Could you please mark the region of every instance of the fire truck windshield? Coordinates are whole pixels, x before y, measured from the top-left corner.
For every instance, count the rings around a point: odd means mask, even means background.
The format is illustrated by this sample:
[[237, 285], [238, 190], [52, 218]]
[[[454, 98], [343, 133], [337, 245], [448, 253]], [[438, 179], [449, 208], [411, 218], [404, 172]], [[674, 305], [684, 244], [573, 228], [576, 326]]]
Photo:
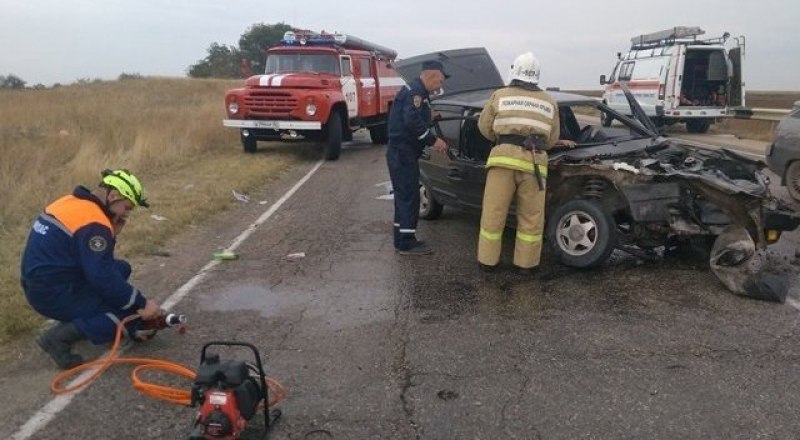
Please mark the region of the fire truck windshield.
[[266, 59], [266, 63], [265, 74], [269, 74], [295, 72], [307, 72], [328, 73], [336, 75], [340, 75], [339, 63], [337, 61], [337, 57], [333, 55], [315, 54], [269, 54]]

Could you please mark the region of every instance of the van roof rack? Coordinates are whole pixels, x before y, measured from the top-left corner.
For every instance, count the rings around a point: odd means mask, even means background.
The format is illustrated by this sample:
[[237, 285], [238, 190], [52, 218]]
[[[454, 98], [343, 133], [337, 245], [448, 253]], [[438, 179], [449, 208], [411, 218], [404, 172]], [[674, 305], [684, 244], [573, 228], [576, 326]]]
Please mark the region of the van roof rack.
[[705, 31], [699, 27], [677, 26], [672, 28], [647, 34], [643, 34], [636, 36], [631, 39], [632, 49], [642, 49], [674, 44], [676, 40], [689, 38], [697, 40], [697, 36], [705, 34]]

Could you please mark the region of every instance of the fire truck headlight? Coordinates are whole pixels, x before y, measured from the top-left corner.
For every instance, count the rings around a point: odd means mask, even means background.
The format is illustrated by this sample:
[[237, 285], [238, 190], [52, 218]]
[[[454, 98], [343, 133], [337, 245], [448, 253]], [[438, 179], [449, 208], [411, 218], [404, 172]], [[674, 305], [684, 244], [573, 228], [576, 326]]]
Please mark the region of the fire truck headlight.
[[235, 115], [238, 113], [239, 109], [239, 107], [237, 103], [236, 102], [232, 102], [228, 104], [228, 110], [229, 114], [234, 115]]
[[306, 114], [310, 116], [312, 116], [316, 114], [317, 110], [316, 106], [312, 103], [310, 103], [306, 105], [305, 110]]

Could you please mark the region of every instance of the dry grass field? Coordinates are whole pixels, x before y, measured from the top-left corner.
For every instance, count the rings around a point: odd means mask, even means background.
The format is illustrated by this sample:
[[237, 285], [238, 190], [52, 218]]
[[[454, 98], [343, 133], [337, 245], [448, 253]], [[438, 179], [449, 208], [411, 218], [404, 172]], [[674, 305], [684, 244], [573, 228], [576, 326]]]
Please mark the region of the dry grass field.
[[[238, 131], [222, 127], [224, 92], [242, 81], [149, 78], [68, 86], [39, 90], [0, 90], [0, 204], [0, 342], [14, 335], [39, 328], [43, 320], [28, 307], [19, 284], [19, 258], [32, 220], [49, 202], [69, 192], [79, 183], [94, 188], [99, 180], [99, 172], [106, 168], [128, 168], [142, 180], [152, 207], [135, 211], [118, 244], [118, 256], [135, 259], [155, 252], [171, 237], [190, 224], [197, 224], [235, 203], [231, 190], [248, 191], [286, 170], [295, 162], [319, 158], [318, 152], [307, 146], [281, 146], [253, 155], [245, 155], [239, 145]], [[152, 219], [151, 214], [166, 217], [162, 222]]]

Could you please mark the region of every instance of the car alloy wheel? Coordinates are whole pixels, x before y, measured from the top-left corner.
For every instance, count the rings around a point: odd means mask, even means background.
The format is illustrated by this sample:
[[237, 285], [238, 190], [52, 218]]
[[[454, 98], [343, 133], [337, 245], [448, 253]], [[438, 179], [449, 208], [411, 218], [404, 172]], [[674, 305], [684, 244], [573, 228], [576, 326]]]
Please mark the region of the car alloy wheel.
[[425, 184], [421, 184], [419, 188], [420, 196], [420, 210], [419, 217], [423, 219], [432, 220], [438, 218], [442, 213], [443, 209], [443, 205], [434, 199], [429, 189]]
[[547, 225], [547, 239], [561, 262], [569, 266], [582, 268], [595, 266], [604, 262], [612, 252], [616, 244], [616, 227], [612, 217], [602, 206], [600, 202], [595, 200], [577, 199], [560, 205], [553, 213]]

